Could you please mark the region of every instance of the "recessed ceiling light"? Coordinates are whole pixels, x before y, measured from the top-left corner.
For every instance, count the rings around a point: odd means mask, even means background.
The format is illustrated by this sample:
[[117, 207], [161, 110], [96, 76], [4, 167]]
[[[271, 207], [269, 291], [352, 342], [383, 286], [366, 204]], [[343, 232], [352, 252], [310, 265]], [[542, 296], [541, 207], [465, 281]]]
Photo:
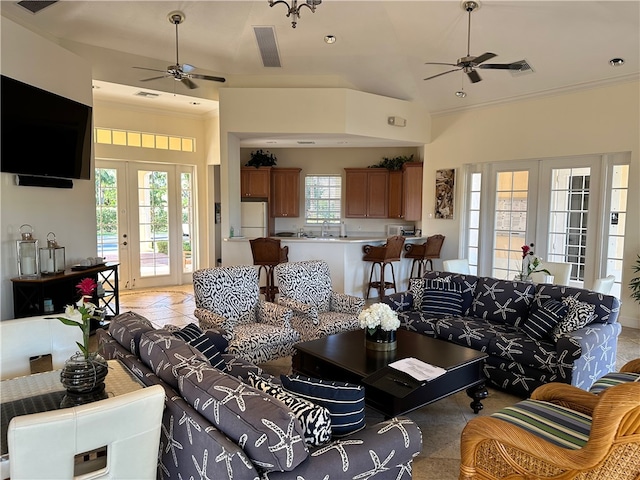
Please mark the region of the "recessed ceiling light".
[[195, 106], [200, 105], [200, 102], [192, 101], [188, 103], [190, 103], [190, 104]]
[[326, 35], [324, 38], [325, 43], [330, 44], [331, 44], [335, 43], [337, 39], [336, 38], [334, 35]]
[[625, 62], [624, 59], [620, 58], [614, 58], [609, 61], [610, 65], [614, 67], [618, 67], [624, 65]]
[[462, 90], [455, 92], [456, 97], [460, 98], [464, 98], [468, 95]]

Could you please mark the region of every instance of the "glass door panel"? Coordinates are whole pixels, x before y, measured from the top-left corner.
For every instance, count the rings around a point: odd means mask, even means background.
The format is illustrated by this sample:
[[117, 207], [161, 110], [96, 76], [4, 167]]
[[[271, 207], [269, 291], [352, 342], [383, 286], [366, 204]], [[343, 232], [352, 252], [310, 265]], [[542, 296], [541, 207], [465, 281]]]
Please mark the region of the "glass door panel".
[[169, 252], [171, 245], [171, 240], [169, 236], [169, 209], [168, 186], [168, 172], [143, 170], [138, 170], [137, 174], [138, 186], [138, 220], [139, 230], [138, 247], [140, 255], [140, 274], [142, 278], [147, 277], [171, 275], [171, 269], [169, 258]]

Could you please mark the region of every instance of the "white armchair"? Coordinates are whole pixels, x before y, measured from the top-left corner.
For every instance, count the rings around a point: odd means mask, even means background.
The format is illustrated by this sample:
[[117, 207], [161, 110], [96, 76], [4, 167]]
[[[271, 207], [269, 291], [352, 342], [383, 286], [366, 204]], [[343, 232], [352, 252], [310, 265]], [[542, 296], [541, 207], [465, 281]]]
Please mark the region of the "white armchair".
[[[549, 274], [553, 276], [554, 278], [552, 283], [558, 285], [563, 285], [568, 286], [570, 281], [571, 265], [570, 263], [552, 262], [543, 261], [539, 268], [543, 268], [549, 271]], [[547, 274], [543, 272], [536, 272], [531, 275], [532, 280], [536, 283], [545, 283]]]
[[601, 278], [596, 279], [592, 288], [593, 291], [604, 294], [609, 294], [615, 282], [615, 275], [608, 275], [607, 277]]
[[333, 292], [329, 268], [326, 262], [318, 260], [291, 262], [278, 264], [274, 270], [280, 294], [278, 303], [293, 310], [292, 327], [299, 332], [303, 341], [311, 340], [332, 334], [359, 328], [358, 316], [364, 306], [364, 299], [350, 295]]
[[299, 334], [291, 326], [292, 311], [282, 306], [259, 299], [259, 285], [257, 269], [252, 266], [232, 266], [198, 270], [192, 274], [196, 307], [194, 313], [202, 329], [221, 328], [227, 331], [230, 337], [229, 341], [228, 352], [240, 356], [253, 363], [257, 364], [294, 354], [293, 346], [300, 340]]
[[461, 274], [465, 275], [470, 273], [470, 268], [468, 259], [453, 259], [449, 260], [443, 260], [443, 271], [448, 272]]

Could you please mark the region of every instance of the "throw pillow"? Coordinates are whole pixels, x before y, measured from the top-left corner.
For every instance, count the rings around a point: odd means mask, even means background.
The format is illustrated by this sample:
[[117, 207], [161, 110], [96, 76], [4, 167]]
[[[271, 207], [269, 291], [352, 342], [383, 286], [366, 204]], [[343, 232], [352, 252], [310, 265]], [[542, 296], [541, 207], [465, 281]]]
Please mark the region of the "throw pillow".
[[471, 310], [472, 316], [518, 327], [528, 315], [534, 297], [535, 287], [532, 283], [508, 281], [487, 277], [483, 277], [478, 280]]
[[426, 278], [409, 278], [409, 290], [413, 297], [413, 310], [421, 310], [421, 304], [426, 280], [431, 280], [439, 282], [449, 282], [452, 276], [448, 275], [444, 277]]
[[365, 406], [364, 387], [358, 385], [342, 382], [325, 381], [298, 375], [290, 376], [281, 375], [282, 384], [285, 390], [298, 395], [316, 404], [327, 408], [331, 416], [331, 427], [333, 437], [343, 437], [365, 428]]
[[189, 344], [193, 346], [199, 351], [204, 354], [207, 359], [212, 366], [219, 369], [224, 370], [226, 366], [226, 363], [220, 353], [213, 340], [203, 333], [201, 329], [195, 323], [191, 323], [183, 328], [182, 330], [173, 332], [173, 335], [184, 340]]
[[580, 329], [587, 325], [594, 317], [595, 305], [579, 301], [573, 297], [563, 297], [562, 301], [568, 308], [567, 314], [563, 321], [558, 324], [554, 329], [552, 333], [553, 338], [557, 341], [562, 334], [572, 332]]
[[420, 310], [427, 315], [432, 316], [462, 316], [462, 290], [460, 284], [434, 279], [425, 279]]
[[529, 317], [524, 322], [522, 329], [529, 337], [535, 340], [541, 340], [545, 338], [550, 338], [553, 330], [565, 317], [568, 311], [567, 305], [556, 300], [550, 299], [544, 303], [541, 307], [530, 313]]
[[291, 409], [302, 425], [306, 444], [310, 446], [319, 446], [331, 441], [331, 419], [329, 411], [324, 407], [315, 404], [299, 396], [293, 394], [284, 390], [282, 386], [272, 383], [254, 372], [249, 372], [249, 383], [255, 388], [279, 400]]

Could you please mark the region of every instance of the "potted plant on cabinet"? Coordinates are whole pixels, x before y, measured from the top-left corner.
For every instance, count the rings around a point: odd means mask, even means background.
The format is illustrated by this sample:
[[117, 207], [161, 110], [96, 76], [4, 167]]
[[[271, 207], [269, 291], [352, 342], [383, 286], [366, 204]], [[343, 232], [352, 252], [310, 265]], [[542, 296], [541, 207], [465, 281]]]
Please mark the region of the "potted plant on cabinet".
[[261, 149], [250, 153], [251, 157], [249, 161], [244, 166], [252, 166], [258, 168], [262, 166], [272, 166], [276, 165], [277, 159], [273, 154], [268, 151], [264, 151]]

